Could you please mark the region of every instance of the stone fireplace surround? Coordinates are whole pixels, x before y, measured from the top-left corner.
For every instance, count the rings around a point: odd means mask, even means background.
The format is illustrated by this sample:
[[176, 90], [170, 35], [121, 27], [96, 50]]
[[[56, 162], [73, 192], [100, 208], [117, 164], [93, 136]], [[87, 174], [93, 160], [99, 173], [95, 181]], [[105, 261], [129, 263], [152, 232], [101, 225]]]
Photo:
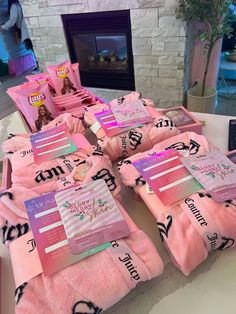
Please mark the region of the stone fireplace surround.
[[[174, 15], [174, 9], [176, 4], [176, 0], [21, 0], [24, 13], [39, 62], [41, 69], [44, 70], [46, 65], [54, 64], [69, 60], [69, 56], [61, 18], [61, 14], [81, 13], [130, 9], [132, 30], [132, 39], [136, 90], [140, 91], [144, 97], [154, 99], [156, 106], [168, 107], [182, 103], [183, 99], [184, 81], [188, 80], [187, 73], [184, 73], [184, 65], [188, 64], [191, 55], [185, 58], [186, 34], [185, 24], [177, 20]], [[120, 91], [100, 89], [93, 88], [92, 91], [101, 97], [108, 101], [116, 97], [127, 94], [127, 91]]]

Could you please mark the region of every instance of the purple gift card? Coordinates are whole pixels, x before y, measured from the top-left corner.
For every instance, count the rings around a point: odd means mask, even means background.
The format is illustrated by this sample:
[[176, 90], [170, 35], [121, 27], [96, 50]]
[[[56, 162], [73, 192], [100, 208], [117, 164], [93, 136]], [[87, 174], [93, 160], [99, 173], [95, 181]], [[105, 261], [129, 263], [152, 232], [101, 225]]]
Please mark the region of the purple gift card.
[[111, 109], [119, 127], [123, 128], [126, 127], [134, 126], [140, 124], [148, 123], [152, 121], [152, 118], [140, 99], [139, 99], [132, 102], [124, 102], [120, 104], [120, 103], [111, 106]]
[[25, 204], [29, 218], [31, 227], [37, 247], [44, 274], [48, 276], [68, 266], [104, 249], [111, 246], [109, 242], [77, 255], [72, 254], [61, 218], [55, 199], [55, 193], [50, 193], [27, 201], [26, 200]]
[[124, 128], [119, 127], [117, 122], [113, 114], [112, 110], [106, 110], [95, 115], [98, 121], [107, 135], [107, 136], [111, 137], [115, 135], [119, 134], [134, 128], [134, 126], [130, 127]]
[[61, 125], [51, 129], [31, 135], [31, 141], [34, 158], [35, 162], [38, 163], [57, 158], [61, 156], [64, 156], [73, 152], [77, 151], [77, 148], [72, 139], [66, 124], [61, 124]]

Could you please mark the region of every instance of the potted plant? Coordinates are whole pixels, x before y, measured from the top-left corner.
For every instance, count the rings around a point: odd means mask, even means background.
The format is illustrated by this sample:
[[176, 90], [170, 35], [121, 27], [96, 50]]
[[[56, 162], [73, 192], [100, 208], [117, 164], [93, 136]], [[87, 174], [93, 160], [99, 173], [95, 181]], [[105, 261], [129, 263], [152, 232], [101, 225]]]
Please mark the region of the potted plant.
[[216, 96], [216, 90], [207, 86], [206, 84], [211, 57], [213, 49], [218, 40], [226, 36], [230, 37], [233, 29], [231, 27], [232, 19], [229, 13], [229, 6], [234, 1], [226, 0], [179, 0], [175, 11], [177, 18], [189, 23], [195, 23], [197, 30], [197, 38], [204, 43], [204, 51], [206, 54], [206, 63], [202, 81], [197, 83], [195, 86], [188, 90], [187, 95], [187, 106], [190, 111], [210, 112], [214, 113]]

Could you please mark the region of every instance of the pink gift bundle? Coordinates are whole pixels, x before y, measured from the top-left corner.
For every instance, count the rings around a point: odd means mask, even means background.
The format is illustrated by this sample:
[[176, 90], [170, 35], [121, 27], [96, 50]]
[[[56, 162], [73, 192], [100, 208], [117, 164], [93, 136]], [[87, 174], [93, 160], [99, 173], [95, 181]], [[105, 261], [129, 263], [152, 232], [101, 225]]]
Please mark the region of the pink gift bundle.
[[[3, 231], [2, 240], [5, 245], [9, 246], [16, 285], [16, 314], [38, 312], [39, 308], [45, 313], [88, 313], [93, 310], [96, 314], [110, 307], [121, 299], [131, 290], [138, 286], [143, 282], [158, 276], [163, 272], [163, 263], [153, 244], [146, 234], [136, 226], [119, 202], [120, 194], [120, 185], [114, 173], [110, 159], [97, 148], [91, 145], [81, 133], [83, 129], [77, 119], [66, 113], [43, 127], [43, 131], [30, 135], [21, 134], [12, 137], [4, 143], [4, 151], [11, 151], [12, 177], [12, 187], [0, 195], [0, 223]], [[71, 138], [77, 150], [64, 156], [54, 158], [50, 154], [57, 152], [59, 148], [64, 153], [70, 132]], [[45, 155], [46, 160], [36, 163], [35, 155], [41, 158]], [[91, 224], [96, 232], [87, 228]], [[82, 250], [85, 245], [86, 251]], [[83, 228], [80, 234], [79, 229]]]
[[[156, 219], [161, 238], [167, 249], [174, 265], [182, 271], [185, 275], [189, 275], [194, 269], [206, 259], [210, 251], [227, 249], [235, 246], [236, 236], [236, 200], [227, 198], [228, 193], [235, 196], [235, 178], [236, 168], [223, 154], [207, 141], [205, 137], [192, 132], [186, 132], [173, 137], [155, 145], [151, 150], [134, 155], [119, 163], [119, 170], [123, 184], [130, 187], [140, 196]], [[219, 179], [225, 184], [228, 177], [230, 189], [225, 188], [225, 190], [219, 189], [212, 193], [213, 183], [218, 185]], [[191, 173], [185, 168], [181, 160], [190, 160], [196, 157]], [[203, 180], [196, 182], [197, 177], [192, 175], [194, 171], [199, 171], [200, 176]], [[210, 186], [209, 191], [204, 190], [200, 183], [206, 182]], [[215, 201], [220, 197], [225, 197], [223, 202]], [[186, 157], [181, 159], [181, 155]]]
[[[134, 91], [133, 93], [111, 101], [109, 105], [99, 104], [85, 109], [84, 119], [87, 124], [96, 135], [98, 139], [97, 142], [103, 152], [109, 156], [112, 161], [116, 160], [120, 158], [124, 158], [149, 149], [155, 144], [175, 135], [179, 133], [173, 122], [168, 118], [159, 113], [154, 107], [154, 103], [150, 100], [141, 98], [140, 93]], [[120, 124], [116, 119], [115, 114], [117, 113], [123, 119]], [[137, 117], [135, 121], [133, 120], [134, 114]]]

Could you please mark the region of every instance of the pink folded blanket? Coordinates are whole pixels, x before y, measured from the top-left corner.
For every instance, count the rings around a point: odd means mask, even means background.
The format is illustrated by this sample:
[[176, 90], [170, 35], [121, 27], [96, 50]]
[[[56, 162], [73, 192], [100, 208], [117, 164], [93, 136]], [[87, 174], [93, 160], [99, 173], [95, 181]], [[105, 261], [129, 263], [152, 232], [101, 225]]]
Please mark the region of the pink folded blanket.
[[[102, 151], [109, 156], [112, 161], [134, 155], [134, 154], [148, 150], [156, 144], [179, 133], [172, 121], [162, 115], [154, 108], [154, 104], [151, 100], [141, 99], [146, 106], [147, 110], [153, 119], [151, 123], [146, 124], [142, 127], [137, 127], [133, 129], [111, 137], [107, 136], [103, 129], [97, 123], [95, 114], [108, 109], [109, 107], [105, 105], [94, 106], [86, 109], [84, 118], [86, 123], [89, 125], [96, 135], [98, 139], [97, 143], [101, 148]], [[110, 103], [110, 107], [120, 101], [125, 101], [128, 99], [133, 101], [139, 99], [140, 99], [140, 93], [134, 92], [119, 99], [114, 100]]]
[[[145, 281], [160, 275], [163, 271], [163, 264], [153, 244], [144, 232], [140, 230], [136, 226], [119, 203], [117, 202], [119, 208], [130, 229], [130, 236], [117, 241], [112, 241], [112, 246], [56, 273], [51, 276], [46, 277], [42, 274], [17, 287], [15, 294], [16, 298], [15, 314], [31, 314], [34, 312], [38, 314], [67, 313], [100, 313], [110, 307], [121, 299], [131, 290]], [[2, 241], [7, 245], [19, 237], [27, 233], [30, 229], [24, 205], [24, 201], [39, 195], [28, 189], [20, 187], [14, 187], [0, 196], [0, 216]]]
[[[80, 149], [76, 152], [72, 154], [38, 164], [33, 163], [29, 165], [12, 171], [12, 186], [17, 186], [29, 188], [38, 193], [46, 193], [54, 191], [58, 189], [58, 180], [72, 174], [72, 175], [76, 176], [76, 170], [82, 167], [82, 172], [85, 167], [86, 172], [83, 176], [83, 181], [87, 182], [90, 178], [97, 179], [104, 179], [113, 195], [118, 195], [120, 191], [120, 185], [114, 174], [111, 162], [108, 156], [104, 155], [96, 148], [90, 145], [84, 149]], [[14, 169], [14, 162], [11, 167]]]
[[137, 154], [119, 163], [119, 169], [121, 176], [121, 180], [125, 185], [130, 187], [141, 197], [157, 220], [157, 225], [161, 236], [175, 266], [179, 268], [185, 275], [189, 275], [194, 269], [206, 259], [210, 250], [220, 249], [225, 249], [234, 246], [236, 239], [236, 200], [230, 200], [222, 204], [215, 201], [203, 190], [195, 194], [185, 198], [181, 204], [174, 206], [165, 206], [156, 195], [147, 193], [146, 184], [145, 180], [131, 163], [167, 149], [173, 148], [181, 152], [186, 156], [195, 155], [200, 155], [215, 149], [203, 136], [190, 132], [186, 132], [164, 141], [156, 145], [150, 150], [146, 152]]
[[[50, 122], [42, 128], [42, 132], [52, 128], [60, 125], [61, 124], [66, 124], [68, 128], [68, 129], [71, 134], [84, 133], [84, 127], [82, 121], [78, 118], [75, 117], [69, 113], [64, 113], [55, 118], [54, 120]], [[23, 133], [21, 134], [11, 135], [8, 140], [4, 141], [3, 146], [2, 144], [2, 149], [4, 153], [15, 152], [18, 150], [22, 149], [28, 145], [30, 141], [30, 138], [31, 134], [29, 133]]]
[[42, 130], [45, 131], [52, 128], [60, 125], [61, 124], [66, 124], [70, 133], [72, 134], [79, 133], [83, 133], [84, 131], [84, 127], [82, 121], [78, 118], [74, 116], [70, 113], [65, 113], [60, 115], [48, 124], [43, 127]]

